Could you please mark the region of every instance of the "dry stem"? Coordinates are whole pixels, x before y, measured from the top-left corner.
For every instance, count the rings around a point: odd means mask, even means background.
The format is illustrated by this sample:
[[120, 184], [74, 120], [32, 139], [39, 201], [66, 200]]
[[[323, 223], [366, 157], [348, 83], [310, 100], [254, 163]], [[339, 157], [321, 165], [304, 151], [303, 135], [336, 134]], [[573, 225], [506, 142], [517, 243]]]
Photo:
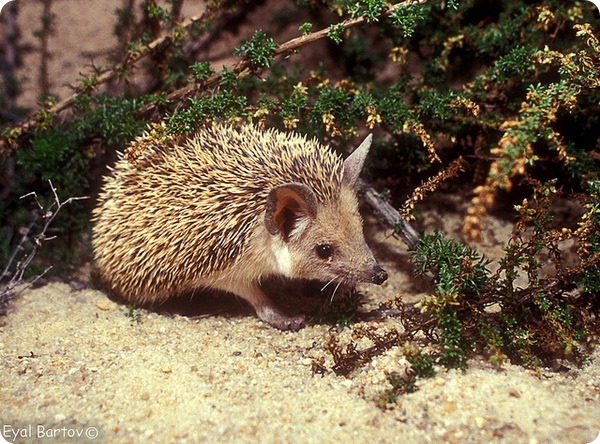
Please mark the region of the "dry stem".
[[[0, 284], [8, 278], [8, 282], [0, 288], [0, 312], [18, 285], [22, 282], [25, 271], [40, 250], [44, 242], [55, 238], [55, 236], [47, 236], [46, 234], [49, 227], [61, 209], [66, 205], [77, 200], [87, 199], [89, 197], [72, 197], [63, 202], [59, 198], [55, 188], [50, 180], [48, 180], [50, 187], [54, 196], [54, 202], [46, 209], [44, 208], [35, 192], [29, 193], [20, 197], [22, 199], [32, 196], [35, 201], [37, 207], [35, 216], [28, 226], [22, 230], [22, 235], [20, 240], [10, 257], [0, 277]], [[24, 253], [25, 245], [30, 238], [30, 233], [41, 216], [44, 222], [40, 232], [31, 239], [33, 246], [29, 253]], [[50, 266], [17, 292], [17, 294], [28, 288], [49, 271], [52, 267]], [[23, 256], [17, 263], [12, 271], [13, 264], [17, 258], [22, 252]]]
[[414, 250], [418, 244], [419, 240], [419, 235], [411, 225], [401, 217], [400, 213], [391, 205], [372, 187], [361, 180], [358, 188], [364, 190], [364, 198], [366, 202], [383, 221], [389, 226], [399, 231], [403, 241], [407, 246], [409, 250]]

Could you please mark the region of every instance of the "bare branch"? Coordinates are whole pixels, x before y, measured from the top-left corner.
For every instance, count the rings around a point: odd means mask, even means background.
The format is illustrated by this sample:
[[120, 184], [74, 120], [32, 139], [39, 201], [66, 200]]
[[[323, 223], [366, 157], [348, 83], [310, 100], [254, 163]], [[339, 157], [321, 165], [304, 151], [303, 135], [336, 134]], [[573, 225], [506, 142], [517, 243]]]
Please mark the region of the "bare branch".
[[[54, 196], [55, 201], [45, 209], [35, 192], [29, 193], [20, 197], [20, 199], [33, 197], [36, 205], [35, 215], [30, 223], [26, 228], [22, 230], [22, 236], [8, 261], [0, 277], [0, 314], [9, 298], [27, 289], [48, 272], [52, 267], [48, 267], [39, 275], [34, 278], [24, 286], [15, 294], [15, 289], [19, 284], [23, 283], [23, 277], [25, 272], [41, 248], [44, 242], [54, 239], [57, 236], [47, 236], [46, 234], [50, 226], [61, 209], [72, 202], [78, 200], [87, 199], [87, 196], [81, 197], [70, 197], [62, 203], [55, 188], [50, 180], [48, 180], [50, 187]], [[33, 228], [41, 217], [44, 222], [38, 234], [32, 237], [30, 235]], [[27, 254], [25, 251], [25, 246], [28, 240], [32, 243], [31, 249]], [[20, 254], [21, 258], [12, 269], [14, 262]], [[6, 284], [1, 285], [4, 280], [9, 280]]]
[[381, 217], [386, 224], [399, 232], [402, 239], [407, 246], [409, 250], [414, 250], [419, 242], [419, 235], [415, 229], [406, 221], [401, 216], [399, 212], [391, 205], [371, 186], [360, 180], [358, 188], [364, 190], [364, 198], [366, 202], [373, 210], [377, 215]]

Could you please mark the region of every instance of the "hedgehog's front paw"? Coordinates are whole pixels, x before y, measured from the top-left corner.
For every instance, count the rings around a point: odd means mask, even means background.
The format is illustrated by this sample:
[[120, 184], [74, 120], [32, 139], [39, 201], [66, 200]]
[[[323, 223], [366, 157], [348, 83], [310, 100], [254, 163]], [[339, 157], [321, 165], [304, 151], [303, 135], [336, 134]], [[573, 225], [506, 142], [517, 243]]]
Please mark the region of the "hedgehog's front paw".
[[288, 317], [270, 306], [257, 310], [257, 315], [261, 320], [282, 331], [297, 331], [305, 326], [305, 316], [296, 316]]
[[283, 331], [298, 331], [305, 327], [305, 317], [301, 315], [297, 316], [290, 317], [282, 315], [280, 319], [275, 322], [271, 322], [271, 325]]

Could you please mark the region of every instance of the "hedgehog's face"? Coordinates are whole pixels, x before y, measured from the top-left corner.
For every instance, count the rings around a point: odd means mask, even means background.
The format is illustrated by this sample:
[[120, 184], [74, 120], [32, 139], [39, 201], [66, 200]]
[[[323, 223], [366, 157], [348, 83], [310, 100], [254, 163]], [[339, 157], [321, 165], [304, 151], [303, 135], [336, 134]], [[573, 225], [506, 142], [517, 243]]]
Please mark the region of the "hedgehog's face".
[[362, 223], [354, 190], [373, 137], [369, 135], [357, 149], [344, 161], [339, 195], [327, 202], [318, 202], [315, 194], [309, 186], [298, 183], [290, 183], [275, 187], [269, 193], [266, 204], [265, 225], [271, 237], [271, 249], [279, 272], [290, 277], [320, 280], [326, 282], [337, 282], [351, 285], [360, 282], [383, 283], [387, 278], [387, 274], [376, 262], [364, 239]]
[[339, 199], [325, 203], [319, 203], [311, 189], [303, 184], [287, 184], [273, 189], [269, 195], [265, 219], [265, 223], [273, 241], [271, 247], [279, 272], [290, 277], [319, 280], [325, 282], [335, 282], [352, 285], [361, 282], [383, 283], [387, 278], [387, 274], [376, 262], [364, 239], [362, 223], [354, 191], [348, 187], [342, 186]]

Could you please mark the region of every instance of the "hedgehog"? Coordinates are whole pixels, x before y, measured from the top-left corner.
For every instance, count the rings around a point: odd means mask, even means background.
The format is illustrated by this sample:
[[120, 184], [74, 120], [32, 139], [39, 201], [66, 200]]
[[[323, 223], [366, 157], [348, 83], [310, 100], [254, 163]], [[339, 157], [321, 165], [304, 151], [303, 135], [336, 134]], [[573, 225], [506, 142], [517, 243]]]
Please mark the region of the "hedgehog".
[[176, 296], [208, 288], [233, 293], [249, 303], [259, 319], [280, 330], [298, 330], [306, 324], [303, 315], [289, 316], [277, 309], [261, 288], [261, 280], [273, 276], [340, 284], [351, 287], [361, 282], [383, 284], [388, 274], [379, 266], [365, 241], [355, 188], [372, 140], [371, 134], [346, 160], [315, 139], [274, 129], [262, 130], [252, 124], [232, 125], [213, 123], [188, 136], [141, 137], [131, 144], [124, 154], [120, 153], [99, 194], [98, 203], [94, 210], [92, 243], [96, 268], [103, 282], [120, 298], [134, 305], [158, 304]]

